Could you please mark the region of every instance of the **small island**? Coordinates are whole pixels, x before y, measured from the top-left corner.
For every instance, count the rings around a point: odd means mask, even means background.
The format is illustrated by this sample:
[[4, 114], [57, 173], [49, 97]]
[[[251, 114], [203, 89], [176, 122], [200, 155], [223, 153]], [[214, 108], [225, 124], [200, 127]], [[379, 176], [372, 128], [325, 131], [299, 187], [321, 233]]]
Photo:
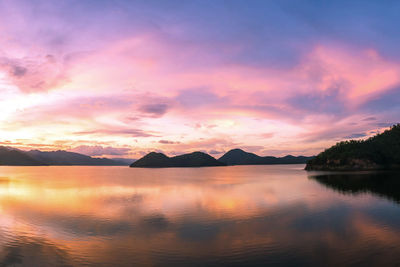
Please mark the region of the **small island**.
[[131, 164], [130, 167], [158, 168], [173, 167], [196, 167], [219, 166], [224, 166], [227, 165], [217, 160], [211, 156], [205, 153], [201, 152], [195, 152], [188, 154], [178, 155], [180, 156], [169, 157], [162, 153], [151, 152], [145, 156]]
[[375, 170], [400, 169], [400, 123], [381, 133], [376, 135], [365, 140], [353, 140], [340, 142], [316, 156], [308, 162], [305, 168], [307, 170], [349, 171], [354, 170]]

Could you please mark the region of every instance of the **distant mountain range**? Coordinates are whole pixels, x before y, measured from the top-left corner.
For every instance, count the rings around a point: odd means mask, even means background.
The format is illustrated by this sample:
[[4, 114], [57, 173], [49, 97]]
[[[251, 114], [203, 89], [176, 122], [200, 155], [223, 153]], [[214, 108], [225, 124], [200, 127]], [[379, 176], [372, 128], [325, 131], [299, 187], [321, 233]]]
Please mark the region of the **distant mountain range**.
[[60, 151], [55, 151], [45, 152], [37, 150], [24, 151], [12, 148], [4, 147], [0, 147], [0, 165], [25, 166], [45, 166], [50, 165], [67, 166], [78, 165], [85, 166], [83, 165], [92, 166], [126, 166], [130, 164], [135, 160], [131, 159], [131, 160], [126, 159], [122, 160], [103, 158], [95, 158], [81, 154], [77, 153], [59, 150]]
[[22, 151], [18, 150], [11, 149], [6, 147], [0, 147], [0, 165], [21, 166], [33, 166], [48, 165], [35, 159], [30, 156]]
[[246, 152], [240, 149], [232, 149], [226, 153], [221, 157], [218, 160], [228, 165], [262, 165], [285, 164], [305, 164], [309, 160], [314, 157], [296, 156], [289, 155], [282, 157], [265, 156], [263, 157], [259, 156], [253, 153]]
[[131, 164], [130, 167], [152, 167], [156, 168], [165, 167], [194, 167], [217, 166], [225, 166], [225, 164], [217, 160], [211, 156], [205, 153], [199, 152], [195, 152], [178, 156], [173, 157], [169, 157], [161, 153], [151, 152], [140, 159]]
[[48, 166], [52, 165], [59, 166], [71, 166], [76, 165], [85, 166], [118, 166], [143, 167], [194, 167], [215, 166], [238, 165], [259, 165], [282, 164], [303, 164], [314, 157], [295, 156], [275, 157], [270, 156], [264, 157], [259, 156], [253, 153], [246, 152], [240, 149], [234, 149], [229, 151], [217, 160], [213, 157], [203, 152], [195, 152], [172, 157], [169, 157], [161, 153], [152, 152], [138, 160], [122, 158], [95, 158], [82, 154], [60, 150], [56, 151], [45, 151], [35, 150], [25, 151], [8, 147], [0, 147], [0, 165], [25, 166]]
[[153, 167], [157, 168], [162, 167], [196, 167], [215, 166], [238, 165], [261, 165], [284, 164], [304, 164], [314, 157], [309, 157], [299, 156], [297, 157], [289, 155], [281, 158], [269, 156], [265, 157], [261, 157], [253, 153], [246, 152], [240, 149], [234, 149], [229, 151], [221, 157], [218, 160], [207, 154], [202, 152], [195, 152], [173, 157], [169, 157], [161, 153], [152, 152], [143, 157], [129, 166], [132, 167]]

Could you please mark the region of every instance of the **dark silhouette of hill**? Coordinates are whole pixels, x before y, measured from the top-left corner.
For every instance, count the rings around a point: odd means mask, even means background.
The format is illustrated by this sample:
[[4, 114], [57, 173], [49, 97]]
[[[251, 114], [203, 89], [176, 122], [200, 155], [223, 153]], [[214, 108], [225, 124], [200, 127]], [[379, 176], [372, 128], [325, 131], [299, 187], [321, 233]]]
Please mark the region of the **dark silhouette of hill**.
[[129, 165], [122, 162], [113, 160], [105, 158], [93, 158], [89, 156], [73, 152], [64, 151], [62, 150], [45, 152], [37, 150], [31, 150], [31, 151], [24, 152], [31, 157], [35, 159], [48, 165], [68, 166], [71, 165], [78, 165], [85, 166], [83, 165], [94, 166], [110, 166]]
[[0, 147], [0, 165], [47, 165], [70, 166], [76, 165], [85, 166], [126, 166], [130, 164], [131, 167], [191, 167], [214, 166], [237, 165], [251, 165], [274, 164], [291, 164], [304, 163], [312, 157], [295, 157], [289, 155], [281, 158], [271, 157], [261, 157], [255, 154], [246, 152], [239, 149], [234, 149], [228, 152], [218, 160], [205, 153], [197, 152], [172, 157], [168, 157], [161, 153], [157, 153], [153, 152], [136, 161], [133, 159], [123, 159], [93, 158], [89, 156], [77, 153], [60, 150], [56, 151], [43, 151], [35, 150], [25, 151], [4, 147]]
[[129, 164], [123, 161], [117, 160], [113, 160], [105, 158], [95, 158], [77, 153], [64, 151], [52, 151], [46, 152], [35, 150], [25, 151], [13, 148], [5, 147], [0, 147], [0, 165], [21, 166], [32, 166], [55, 165], [64, 166], [75, 165], [102, 166], [128, 166]]
[[0, 147], [0, 165], [24, 166], [39, 166], [48, 165], [34, 158], [19, 150], [14, 149], [5, 147]]
[[221, 157], [218, 160], [228, 165], [262, 165], [285, 164], [301, 164], [305, 163], [313, 157], [298, 156], [298, 157], [289, 155], [282, 157], [278, 157], [268, 156], [262, 157], [257, 155], [253, 153], [246, 152], [240, 149], [232, 149], [226, 153]]
[[393, 126], [388, 130], [365, 140], [353, 140], [340, 142], [321, 153], [307, 163], [306, 170], [363, 170], [386, 169], [400, 169], [400, 124], [398, 124]]
[[396, 202], [400, 204], [400, 172], [396, 171], [378, 171], [380, 172], [356, 173], [347, 173], [333, 174], [309, 176], [309, 178], [317, 181], [327, 187], [344, 194], [357, 194], [366, 192], [381, 196]]
[[195, 167], [218, 166], [224, 166], [225, 164], [217, 160], [211, 156], [207, 154], [200, 152], [194, 152], [189, 154], [185, 154], [173, 157], [169, 157], [161, 153], [151, 152], [140, 159], [131, 164], [130, 167], [151, 167], [155, 168], [170, 167]]

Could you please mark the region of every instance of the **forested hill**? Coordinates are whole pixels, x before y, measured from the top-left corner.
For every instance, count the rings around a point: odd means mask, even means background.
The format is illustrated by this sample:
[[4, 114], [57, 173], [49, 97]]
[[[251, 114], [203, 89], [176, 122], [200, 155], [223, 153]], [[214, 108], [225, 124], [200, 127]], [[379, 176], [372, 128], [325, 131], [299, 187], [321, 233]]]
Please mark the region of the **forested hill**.
[[365, 140], [353, 140], [340, 142], [321, 153], [307, 163], [306, 170], [361, 170], [384, 169], [400, 169], [400, 124], [398, 124], [393, 126], [388, 130]]

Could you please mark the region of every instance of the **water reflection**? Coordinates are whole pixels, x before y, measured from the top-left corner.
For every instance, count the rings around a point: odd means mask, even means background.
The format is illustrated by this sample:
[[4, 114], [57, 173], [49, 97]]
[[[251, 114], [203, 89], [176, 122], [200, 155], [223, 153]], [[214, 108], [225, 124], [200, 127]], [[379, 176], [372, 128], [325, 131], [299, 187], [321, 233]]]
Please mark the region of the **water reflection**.
[[[391, 265], [400, 261], [400, 210], [397, 204], [375, 197], [371, 194], [342, 194], [322, 186], [320, 181], [333, 180], [319, 177], [310, 179], [300, 166], [246, 166], [188, 169], [132, 169], [121, 167], [5, 167], [0, 170], [0, 250], [0, 266], [139, 266], [169, 266], [173, 265], [188, 266], [249, 266], [282, 265], [286, 266]], [[345, 180], [336, 179], [338, 183], [346, 184]]]
[[353, 194], [366, 193], [372, 193], [377, 195], [394, 201], [398, 203], [400, 202], [400, 172], [390, 171], [383, 171], [379, 172], [371, 172], [349, 173], [322, 174], [309, 176], [311, 178], [326, 186], [342, 193], [349, 193]]

